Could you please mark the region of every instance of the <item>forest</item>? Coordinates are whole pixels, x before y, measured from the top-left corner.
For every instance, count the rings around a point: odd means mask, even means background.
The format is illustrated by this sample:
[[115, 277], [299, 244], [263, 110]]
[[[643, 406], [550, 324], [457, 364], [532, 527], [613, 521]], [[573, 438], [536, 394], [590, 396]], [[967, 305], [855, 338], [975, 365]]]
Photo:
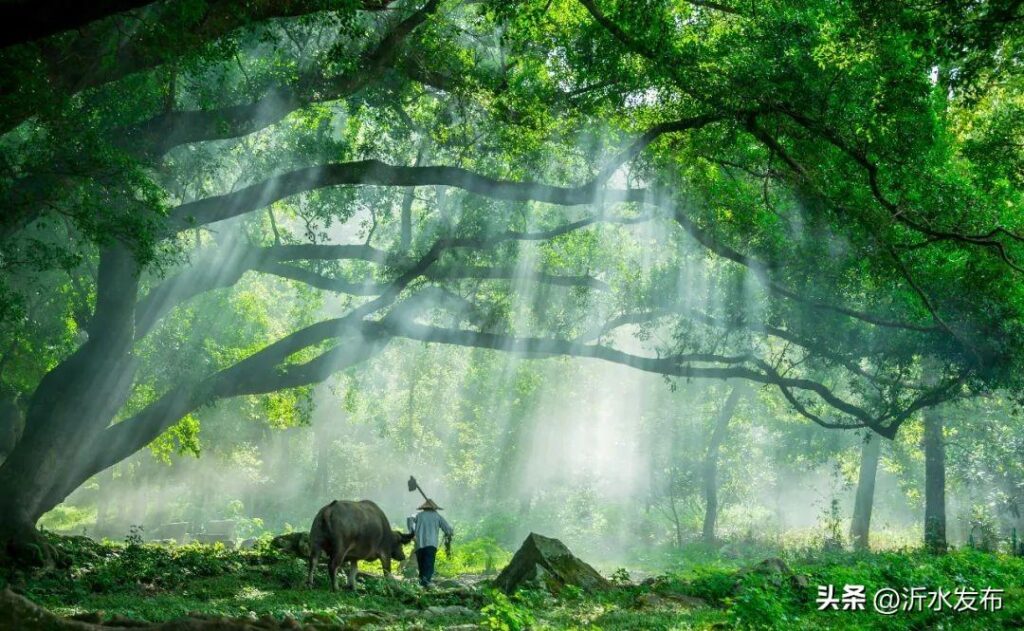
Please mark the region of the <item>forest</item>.
[[1024, 1], [1011, 0], [12, 0], [1, 4], [0, 68], [0, 629], [57, 630], [607, 629], [1020, 629], [1024, 618]]

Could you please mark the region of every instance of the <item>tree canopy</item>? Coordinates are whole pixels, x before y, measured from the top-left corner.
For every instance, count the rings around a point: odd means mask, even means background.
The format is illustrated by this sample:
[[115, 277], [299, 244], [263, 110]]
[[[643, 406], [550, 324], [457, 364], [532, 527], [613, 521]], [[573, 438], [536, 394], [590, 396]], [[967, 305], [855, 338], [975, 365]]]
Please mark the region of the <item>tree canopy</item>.
[[396, 338], [496, 350], [529, 357], [591, 357], [678, 379], [746, 380], [771, 387], [802, 417], [827, 428], [868, 428], [891, 439], [916, 413], [941, 403], [997, 390], [1020, 393], [1024, 257], [1020, 186], [1021, 86], [1019, 2], [761, 2], [529, 0], [515, 2], [331, 0], [233, 3], [214, 0], [96, 3], [47, 21], [52, 3], [16, 3], [3, 10], [31, 25], [0, 51], [5, 70], [0, 108], [1, 383], [14, 439], [0, 470], [4, 535], [16, 539], [89, 477], [168, 435], [186, 445], [198, 410], [231, 397], [252, 396], [282, 423], [307, 415], [311, 386], [378, 355]]

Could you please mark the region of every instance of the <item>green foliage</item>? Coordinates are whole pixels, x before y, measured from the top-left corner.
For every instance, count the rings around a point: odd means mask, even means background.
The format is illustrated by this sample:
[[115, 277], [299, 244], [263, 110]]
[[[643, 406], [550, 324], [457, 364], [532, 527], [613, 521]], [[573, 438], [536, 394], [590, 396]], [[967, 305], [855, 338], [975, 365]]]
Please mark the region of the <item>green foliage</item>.
[[[47, 374], [67, 391], [95, 387], [94, 427], [56, 456], [108, 463], [78, 450], [167, 401], [185, 406], [149, 425], [149, 447], [42, 519], [45, 527], [77, 530], [109, 516], [103, 501], [173, 478], [185, 487], [125, 509], [120, 521], [235, 518], [242, 537], [302, 524], [332, 495], [351, 498], [402, 485], [392, 461], [431, 470], [443, 488], [458, 490], [459, 541], [441, 573], [494, 572], [530, 528], [544, 526], [614, 567], [641, 548], [652, 566], [693, 567], [660, 583], [726, 607], [733, 625], [791, 625], [807, 605], [786, 587], [750, 578], [734, 594], [734, 557], [765, 556], [771, 546], [746, 536], [781, 524], [786, 503], [764, 501], [838, 461], [836, 483], [853, 481], [857, 454], [852, 438], [808, 424], [874, 424], [897, 435], [882, 467], [902, 488], [897, 507], [920, 508], [919, 403], [986, 395], [949, 413], [950, 489], [967, 497], [965, 518], [994, 550], [1024, 504], [1020, 421], [1009, 413], [1024, 388], [1024, 286], [1021, 282], [1024, 109], [1015, 7], [1001, 3], [611, 1], [446, 2], [407, 33], [391, 31], [423, 4], [405, 1], [378, 13], [359, 2], [251, 2], [224, 15], [225, 2], [164, 2], [139, 16], [106, 20], [0, 53], [7, 74], [0, 94], [0, 393], [49, 424]], [[209, 592], [240, 586], [254, 602], [268, 582], [299, 581], [301, 570], [278, 559], [266, 576], [247, 571], [241, 556], [217, 550], [151, 548], [135, 537], [126, 546], [83, 551], [82, 585], [133, 596], [117, 571], [165, 592], [197, 576]], [[670, 385], [638, 380], [628, 397], [628, 379], [560, 359], [538, 362], [507, 359], [518, 344], [514, 336], [666, 372]], [[690, 377], [738, 375], [769, 384], [792, 378], [792, 389], [763, 389], [739, 410], [720, 452], [707, 444], [722, 389], [693, 387]], [[544, 437], [565, 437], [588, 403], [608, 393], [640, 404], [588, 421], [579, 434], [589, 440], [628, 417], [629, 431], [592, 449]], [[704, 475], [714, 453], [725, 548], [687, 546], [703, 515]], [[574, 625], [602, 624], [598, 604], [629, 620], [617, 595], [593, 598], [567, 588], [559, 603]], [[873, 557], [849, 579], [880, 581], [874, 565], [887, 566], [893, 580], [939, 580], [936, 561], [910, 556], [925, 569]], [[100, 260], [118, 243], [130, 250], [137, 268], [121, 286], [101, 283]], [[834, 498], [823, 513], [823, 548], [842, 549], [846, 517]], [[538, 605], [493, 596], [491, 615], [510, 629]], [[403, 322], [427, 328], [434, 343], [450, 328], [457, 348], [395, 339]], [[545, 184], [595, 195], [587, 203], [547, 203]], [[441, 167], [397, 171], [368, 187], [367, 164]], [[125, 348], [91, 367], [77, 352], [97, 345]], [[649, 199], [619, 203], [601, 195], [622, 187], [649, 190]], [[707, 124], [654, 137], [644, 133], [695, 117]], [[339, 370], [340, 401], [313, 386]], [[1, 470], [3, 485], [51, 473]], [[612, 480], [632, 461], [645, 463], [621, 489]], [[415, 261], [451, 238], [460, 244], [417, 267]], [[216, 484], [225, 469], [245, 482], [243, 490]], [[101, 318], [108, 302], [125, 306], [123, 319]], [[540, 182], [525, 195], [500, 192], [516, 183]], [[222, 467], [188, 468], [200, 453]], [[146, 326], [151, 300], [166, 311]], [[384, 583], [372, 583], [371, 598], [387, 599]], [[249, 582], [235, 586], [225, 576], [240, 571]], [[212, 483], [187, 485], [196, 470]], [[464, 188], [472, 173], [489, 185]]]
[[764, 585], [745, 585], [743, 590], [736, 596], [727, 601], [729, 609], [730, 620], [735, 627], [741, 629], [775, 629], [783, 627], [788, 620], [787, 609], [778, 591]]
[[844, 546], [844, 535], [842, 530], [844, 522], [839, 506], [839, 502], [837, 498], [833, 498], [829, 501], [827, 509], [824, 510], [822, 518], [823, 522], [823, 539], [822, 544], [825, 549], [842, 549]]
[[[370, 610], [392, 617], [382, 627], [398, 629], [413, 623], [432, 629], [468, 622], [466, 617], [424, 617], [425, 608], [458, 605], [480, 612], [479, 624], [489, 629], [574, 628], [632, 629], [710, 628], [726, 624], [729, 628], [814, 630], [880, 628], [898, 630], [930, 628], [967, 629], [1016, 628], [1024, 617], [1024, 559], [965, 550], [938, 557], [919, 553], [854, 554], [816, 550], [813, 556], [785, 554], [795, 576], [806, 577], [802, 583], [775, 571], [744, 571], [764, 557], [692, 562], [637, 585], [621, 582], [614, 590], [591, 594], [572, 589], [555, 596], [542, 591], [522, 590], [511, 596], [492, 590], [438, 588], [424, 591], [413, 581], [390, 581], [376, 575], [361, 581], [357, 593], [329, 593], [322, 567], [313, 591], [304, 587], [304, 561], [260, 547], [253, 551], [226, 551], [222, 547], [193, 545], [169, 547], [138, 543], [97, 543], [83, 537], [49, 537], [62, 561], [57, 569], [30, 573], [13, 572], [0, 575], [0, 588], [10, 584], [42, 604], [64, 614], [98, 611], [154, 621], [171, 620], [191, 611], [217, 615], [291, 617], [303, 622], [343, 624], [349, 617]], [[818, 585], [832, 584], [840, 591], [843, 585], [866, 585], [868, 595], [880, 587], [970, 588], [995, 587], [1005, 589], [1003, 610], [995, 612], [901, 612], [889, 617], [870, 612], [818, 611], [815, 600]], [[363, 564], [363, 568], [379, 573], [376, 564]]]
[[239, 500], [232, 500], [227, 506], [226, 516], [235, 521], [235, 531], [237, 536], [243, 539], [253, 538], [253, 537], [266, 539], [272, 535], [264, 527], [264, 522], [262, 518], [248, 516], [245, 511], [245, 505]]
[[612, 583], [618, 585], [624, 585], [631, 584], [631, 577], [628, 570], [624, 567], [620, 567], [613, 572], [609, 578]]
[[532, 613], [513, 598], [510, 598], [500, 591], [492, 590], [487, 593], [487, 604], [480, 610], [484, 617], [484, 627], [496, 631], [522, 631], [528, 628], [534, 623], [535, 619]]
[[734, 593], [736, 585], [735, 570], [729, 570], [701, 565], [694, 568], [691, 577], [673, 587], [672, 582], [668, 581], [667, 589], [683, 592], [706, 600], [712, 603], [725, 603]]
[[199, 438], [200, 424], [195, 415], [189, 413], [149, 444], [150, 451], [156, 459], [165, 464], [170, 464], [172, 455], [188, 454], [198, 457], [201, 451], [201, 447]]
[[91, 507], [81, 507], [66, 505], [60, 505], [41, 519], [38, 527], [53, 531], [60, 531], [64, 533], [71, 533], [79, 531], [91, 522], [95, 522], [95, 509]]
[[475, 573], [494, 574], [511, 559], [512, 553], [498, 545], [494, 538], [483, 537], [464, 541], [456, 541], [453, 545], [451, 558], [444, 554], [440, 554], [437, 558], [437, 570], [443, 574], [452, 575]]

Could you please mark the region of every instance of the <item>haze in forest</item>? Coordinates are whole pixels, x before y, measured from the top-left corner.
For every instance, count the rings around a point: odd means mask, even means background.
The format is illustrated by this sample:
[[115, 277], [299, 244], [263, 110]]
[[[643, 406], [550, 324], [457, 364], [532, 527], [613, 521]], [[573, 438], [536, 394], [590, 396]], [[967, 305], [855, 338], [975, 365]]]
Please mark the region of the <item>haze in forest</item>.
[[52, 565], [54, 548], [39, 529], [121, 540], [131, 531], [162, 541], [170, 523], [197, 536], [234, 521], [232, 544], [307, 528], [318, 509], [334, 499], [372, 498], [398, 527], [421, 500], [405, 486], [413, 474], [443, 507], [465, 542], [486, 540], [510, 551], [532, 530], [581, 546], [604, 541], [601, 564], [629, 563], [699, 542], [717, 551], [762, 541], [827, 550], [974, 545], [1008, 551], [1021, 527], [1024, 476], [1019, 411], [1024, 385], [1022, 174], [1015, 57], [1019, 7], [986, 2], [934, 6], [774, 3], [754, 11], [733, 3], [576, 1], [496, 2], [362, 0], [336, 3], [131, 3], [124, 12], [90, 7], [0, 46], [5, 72], [0, 105], [0, 432], [0, 548], [29, 563]]

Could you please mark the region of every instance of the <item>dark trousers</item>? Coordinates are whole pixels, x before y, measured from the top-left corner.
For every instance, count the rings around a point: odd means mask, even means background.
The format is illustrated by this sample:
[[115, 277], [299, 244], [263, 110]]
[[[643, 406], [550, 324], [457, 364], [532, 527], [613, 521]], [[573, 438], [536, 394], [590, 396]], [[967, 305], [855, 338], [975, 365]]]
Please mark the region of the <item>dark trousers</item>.
[[435, 564], [435, 560], [437, 552], [437, 548], [433, 546], [416, 549], [416, 554], [420, 580], [420, 583], [425, 586], [429, 584], [434, 574]]

